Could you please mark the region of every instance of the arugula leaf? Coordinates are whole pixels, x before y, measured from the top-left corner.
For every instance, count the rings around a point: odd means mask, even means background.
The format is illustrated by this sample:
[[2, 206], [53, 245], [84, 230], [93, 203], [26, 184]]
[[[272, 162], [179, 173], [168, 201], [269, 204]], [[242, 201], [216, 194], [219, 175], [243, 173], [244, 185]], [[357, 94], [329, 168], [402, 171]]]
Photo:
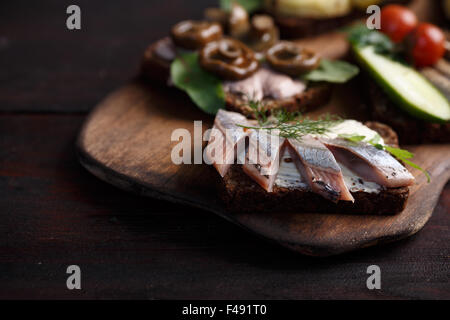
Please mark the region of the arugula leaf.
[[392, 147], [388, 146], [385, 146], [385, 149], [390, 153], [396, 157], [398, 158], [405, 159], [410, 159], [414, 157], [414, 155], [410, 152], [406, 150]]
[[391, 54], [395, 51], [395, 47], [394, 43], [390, 40], [388, 36], [378, 31], [368, 29], [365, 24], [358, 24], [346, 29], [348, 35], [348, 39], [351, 44], [358, 47], [374, 46], [376, 52], [383, 54]]
[[221, 108], [225, 107], [225, 95], [223, 90], [221, 81], [215, 76], [201, 68], [198, 62], [198, 53], [182, 53], [171, 63], [171, 79], [176, 87], [186, 92], [198, 107], [207, 113], [214, 114]]
[[411, 161], [410, 161], [406, 159], [401, 160], [410, 166], [421, 171], [425, 174], [427, 178], [427, 182], [430, 183], [431, 179], [430, 175], [427, 171], [423, 169], [419, 166]]
[[264, 4], [264, 0], [220, 0], [220, 7], [225, 10], [228, 11], [231, 9], [231, 5], [233, 2], [237, 2], [239, 4], [249, 13], [253, 13], [253, 12], [263, 8]]
[[344, 83], [348, 81], [354, 77], [359, 73], [359, 68], [356, 66], [343, 61], [335, 61], [324, 59], [322, 59], [320, 66], [316, 69], [311, 71], [303, 76], [303, 79], [313, 81], [322, 81], [334, 83]]
[[365, 136], [349, 134], [339, 134], [339, 138], [340, 137], [352, 142], [358, 142], [362, 141], [366, 138]]
[[377, 133], [370, 141], [369, 139], [369, 143], [375, 146], [378, 145], [379, 145], [379, 143], [382, 139], [380, 135]]

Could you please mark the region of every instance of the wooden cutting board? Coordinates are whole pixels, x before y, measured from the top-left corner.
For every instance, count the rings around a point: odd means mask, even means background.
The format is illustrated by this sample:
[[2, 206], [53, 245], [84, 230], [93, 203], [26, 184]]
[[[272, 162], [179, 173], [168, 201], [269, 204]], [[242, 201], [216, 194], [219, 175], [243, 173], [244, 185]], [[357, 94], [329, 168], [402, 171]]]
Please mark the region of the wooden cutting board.
[[[210, 127], [213, 118], [204, 114], [193, 106], [183, 93], [156, 86], [147, 85], [136, 80], [111, 94], [95, 108], [86, 121], [77, 141], [77, 149], [81, 163], [96, 176], [122, 189], [143, 195], [181, 203], [208, 210], [266, 238], [299, 252], [310, 255], [331, 255], [407, 237], [421, 229], [431, 216], [442, 189], [450, 176], [450, 145], [426, 145], [408, 148], [417, 155], [414, 161], [431, 172], [432, 183], [427, 183], [425, 176], [416, 170], [411, 170], [418, 182], [411, 189], [411, 194], [406, 209], [400, 214], [393, 216], [360, 216], [341, 214], [314, 214], [304, 213], [290, 214], [279, 212], [268, 214], [231, 214], [224, 209], [215, 189], [220, 176], [208, 165], [174, 165], [171, 160], [171, 149], [178, 142], [171, 142], [172, 130], [185, 127], [193, 134], [193, 120], [202, 120], [204, 130]], [[355, 96], [350, 86], [339, 88], [329, 105], [316, 112], [333, 111], [338, 112], [339, 106], [356, 106], [345, 111], [353, 110], [353, 115], [359, 113]]]
[[[356, 249], [401, 239], [412, 235], [421, 229], [431, 216], [442, 189], [450, 177], [450, 145], [424, 145], [407, 148], [416, 154], [414, 161], [429, 171], [432, 177], [431, 183], [427, 183], [425, 176], [415, 169], [411, 170], [418, 181], [410, 189], [410, 197], [405, 211], [394, 216], [373, 216], [337, 214], [283, 213], [284, 212], [241, 214], [232, 214], [225, 210], [215, 187], [221, 177], [208, 165], [174, 165], [171, 160], [171, 151], [176, 142], [171, 142], [172, 130], [179, 128], [188, 129], [193, 137], [193, 120], [203, 120], [203, 131], [211, 126], [213, 118], [199, 111], [182, 92], [161, 86], [145, 84], [137, 79], [107, 96], [91, 113], [83, 127], [77, 141], [77, 149], [81, 163], [96, 176], [122, 189], [143, 195], [186, 204], [213, 212], [242, 227], [300, 253], [319, 256], [333, 255]], [[336, 87], [331, 102], [310, 115], [314, 116], [326, 112], [339, 114], [348, 118], [365, 120], [365, 113], [357, 87], [351, 84]], [[333, 33], [300, 42], [330, 58], [340, 58], [348, 52], [348, 45], [343, 35]], [[424, 7], [425, 1], [415, 1]]]

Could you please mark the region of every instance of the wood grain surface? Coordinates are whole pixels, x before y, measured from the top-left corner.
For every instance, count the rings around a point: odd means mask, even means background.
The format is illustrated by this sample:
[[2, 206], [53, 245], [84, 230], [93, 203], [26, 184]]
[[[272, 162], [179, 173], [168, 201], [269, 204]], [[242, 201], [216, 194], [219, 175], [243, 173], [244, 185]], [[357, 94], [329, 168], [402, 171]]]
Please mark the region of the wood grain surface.
[[[450, 145], [426, 145], [408, 148], [416, 154], [414, 161], [431, 173], [432, 183], [427, 183], [426, 177], [417, 170], [411, 170], [416, 177], [416, 184], [410, 188], [410, 197], [406, 209], [401, 213], [390, 217], [368, 216], [356, 216], [343, 214], [312, 214], [304, 213], [288, 214], [281, 212], [266, 214], [256, 212], [249, 214], [236, 214], [228, 212], [219, 198], [217, 185], [221, 178], [205, 164], [175, 165], [171, 159], [171, 150], [177, 142], [171, 142], [172, 131], [180, 128], [189, 130], [194, 138], [194, 121], [203, 120], [203, 131], [211, 127], [213, 117], [208, 117], [202, 114], [186, 99], [173, 99], [171, 92], [154, 85], [146, 85], [137, 81], [111, 94], [93, 111], [83, 128], [77, 144], [81, 162], [91, 172], [102, 179], [128, 191], [136, 191], [140, 194], [183, 203], [211, 211], [237, 224], [262, 236], [301, 253], [312, 255], [332, 255], [385, 242], [402, 239], [419, 231], [429, 219], [442, 189], [450, 177]], [[353, 104], [338, 99], [342, 94], [340, 87], [335, 87], [336, 95], [328, 105], [316, 111], [316, 115], [333, 109], [336, 114], [348, 113], [357, 102], [355, 96]], [[351, 91], [352, 85], [346, 86]]]
[[[70, 33], [65, 27], [65, 8], [74, 2], [45, 0], [37, 2], [18, 1], [0, 1], [0, 299], [14, 299], [269, 299], [450, 299], [450, 184], [446, 184], [431, 218], [421, 232], [405, 240], [333, 257], [318, 259], [296, 254], [261, 239], [209, 212], [188, 206], [127, 193], [96, 178], [79, 164], [73, 145], [88, 111], [109, 93], [128, 81], [135, 73], [143, 50], [147, 44], [165, 36], [170, 25], [187, 17], [200, 17], [204, 7], [212, 4], [212, 0], [180, 1], [138, 0], [132, 1], [78, 0], [84, 18], [82, 31]], [[66, 267], [76, 263], [82, 268], [82, 290], [66, 290]], [[382, 290], [366, 289], [367, 266], [378, 264], [382, 271]], [[185, 101], [182, 94], [173, 98]]]

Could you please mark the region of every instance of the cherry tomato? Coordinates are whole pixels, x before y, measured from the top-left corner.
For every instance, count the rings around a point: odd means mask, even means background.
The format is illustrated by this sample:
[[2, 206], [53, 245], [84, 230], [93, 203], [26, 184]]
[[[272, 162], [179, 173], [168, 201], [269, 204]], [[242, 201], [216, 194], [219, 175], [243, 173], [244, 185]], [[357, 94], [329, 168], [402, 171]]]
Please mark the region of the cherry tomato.
[[388, 35], [391, 40], [397, 43], [402, 41], [405, 37], [407, 35], [414, 30], [418, 23], [418, 19], [414, 13], [406, 7], [398, 5], [386, 5], [381, 11], [381, 31], [387, 35]]
[[412, 49], [412, 57], [416, 66], [419, 67], [423, 67], [433, 65], [442, 58], [445, 53], [445, 42], [446, 38], [442, 30], [436, 26], [432, 24], [426, 23], [420, 23], [412, 35], [413, 46]]

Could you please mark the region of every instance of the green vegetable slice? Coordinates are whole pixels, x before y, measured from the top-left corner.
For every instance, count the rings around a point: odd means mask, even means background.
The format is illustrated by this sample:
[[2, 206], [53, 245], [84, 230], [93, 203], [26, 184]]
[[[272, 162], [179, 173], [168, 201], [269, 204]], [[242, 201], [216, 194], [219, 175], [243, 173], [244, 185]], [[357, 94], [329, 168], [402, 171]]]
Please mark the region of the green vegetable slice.
[[417, 118], [433, 122], [444, 123], [450, 120], [450, 103], [436, 87], [435, 87], [418, 72], [414, 69], [404, 64], [376, 52], [375, 47], [371, 46], [362, 47], [354, 45], [353, 49], [357, 58], [365, 68], [369, 71], [373, 78], [384, 90], [389, 97], [400, 107], [406, 112]]

